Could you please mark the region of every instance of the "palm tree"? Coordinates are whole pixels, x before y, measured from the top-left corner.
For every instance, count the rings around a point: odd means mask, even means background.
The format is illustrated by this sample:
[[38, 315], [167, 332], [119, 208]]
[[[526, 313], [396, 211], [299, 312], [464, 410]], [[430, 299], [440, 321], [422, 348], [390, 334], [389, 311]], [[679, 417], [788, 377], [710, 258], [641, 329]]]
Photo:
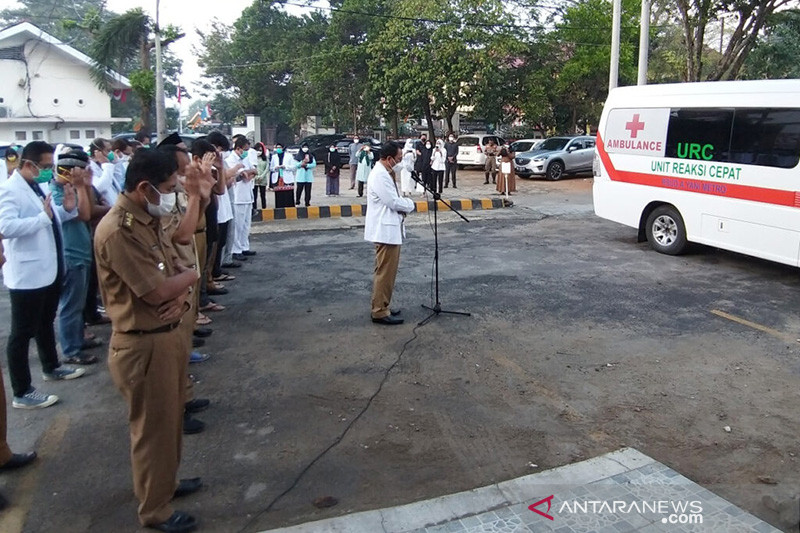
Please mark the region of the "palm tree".
[[[134, 8], [110, 20], [95, 34], [90, 50], [90, 55], [93, 59], [92, 78], [101, 89], [109, 91], [108, 72], [112, 70], [119, 72], [130, 71], [128, 76], [133, 91], [141, 102], [141, 128], [147, 132], [152, 131], [150, 116], [155, 94], [155, 76], [151, 66], [151, 54], [155, 46], [155, 22], [140, 8]], [[175, 28], [169, 27], [162, 32], [162, 48], [184, 36]]]

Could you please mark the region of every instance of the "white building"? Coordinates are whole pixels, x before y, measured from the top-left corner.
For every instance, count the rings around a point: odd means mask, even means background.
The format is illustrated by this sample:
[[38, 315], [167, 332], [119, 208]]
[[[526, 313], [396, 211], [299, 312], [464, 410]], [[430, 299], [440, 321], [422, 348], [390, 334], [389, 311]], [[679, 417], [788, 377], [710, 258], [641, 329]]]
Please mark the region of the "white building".
[[[90, 75], [91, 59], [71, 46], [65, 44], [30, 23], [25, 22], [3, 29], [0, 33], [0, 142], [23, 145], [34, 140], [42, 140], [52, 143], [66, 142], [86, 146], [96, 137], [110, 137], [112, 122], [128, 122], [130, 118], [111, 118], [111, 96], [97, 87]], [[115, 90], [130, 90], [129, 80], [115, 73], [109, 73], [109, 84]]]

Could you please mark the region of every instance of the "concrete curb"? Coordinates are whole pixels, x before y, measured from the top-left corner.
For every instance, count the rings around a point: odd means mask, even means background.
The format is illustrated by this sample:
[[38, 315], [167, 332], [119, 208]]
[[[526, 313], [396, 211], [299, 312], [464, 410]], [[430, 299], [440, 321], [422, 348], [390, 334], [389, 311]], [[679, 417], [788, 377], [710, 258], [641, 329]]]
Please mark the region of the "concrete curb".
[[[348, 204], [342, 205], [278, 208], [274, 208], [258, 210], [254, 215], [253, 222], [278, 220], [313, 219], [324, 218], [365, 216], [367, 209], [366, 204]], [[460, 199], [447, 201], [455, 210], [485, 210], [511, 207], [513, 202], [504, 198], [482, 198], [478, 199]], [[428, 212], [434, 209], [433, 200], [429, 201], [416, 201], [416, 212]], [[440, 211], [449, 211], [448, 207], [440, 200], [438, 207]]]

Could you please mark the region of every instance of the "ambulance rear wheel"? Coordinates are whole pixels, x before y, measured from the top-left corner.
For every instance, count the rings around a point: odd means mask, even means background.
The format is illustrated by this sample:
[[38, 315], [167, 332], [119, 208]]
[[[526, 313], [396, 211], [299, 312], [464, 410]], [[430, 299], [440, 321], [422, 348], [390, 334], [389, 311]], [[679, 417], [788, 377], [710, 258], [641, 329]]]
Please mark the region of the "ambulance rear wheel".
[[673, 207], [669, 205], [664, 205], [654, 209], [647, 219], [645, 230], [647, 239], [653, 249], [661, 253], [671, 255], [679, 255], [685, 251], [687, 244], [685, 225], [680, 213]]

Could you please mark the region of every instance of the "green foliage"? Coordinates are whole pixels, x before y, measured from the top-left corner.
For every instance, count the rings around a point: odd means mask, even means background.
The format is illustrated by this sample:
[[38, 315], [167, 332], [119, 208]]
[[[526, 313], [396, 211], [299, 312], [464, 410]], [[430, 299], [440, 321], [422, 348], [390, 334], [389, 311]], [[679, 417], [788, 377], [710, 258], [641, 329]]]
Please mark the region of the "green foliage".
[[149, 42], [151, 30], [151, 21], [141, 8], [135, 8], [108, 21], [95, 36], [90, 48], [90, 55], [95, 62], [92, 72], [93, 78], [100, 88], [108, 89], [107, 71], [112, 70], [119, 72], [126, 72], [126, 65], [138, 58], [140, 68], [149, 69], [150, 65], [149, 54]]
[[129, 74], [129, 82], [130, 80], [132, 90], [141, 101], [150, 101], [154, 99], [156, 90], [155, 83], [155, 76], [152, 70], [137, 70]]
[[800, 10], [794, 9], [775, 13], [770, 19], [763, 36], [754, 48], [748, 57], [743, 68], [742, 77], [752, 79], [775, 79], [800, 78], [800, 25]]

